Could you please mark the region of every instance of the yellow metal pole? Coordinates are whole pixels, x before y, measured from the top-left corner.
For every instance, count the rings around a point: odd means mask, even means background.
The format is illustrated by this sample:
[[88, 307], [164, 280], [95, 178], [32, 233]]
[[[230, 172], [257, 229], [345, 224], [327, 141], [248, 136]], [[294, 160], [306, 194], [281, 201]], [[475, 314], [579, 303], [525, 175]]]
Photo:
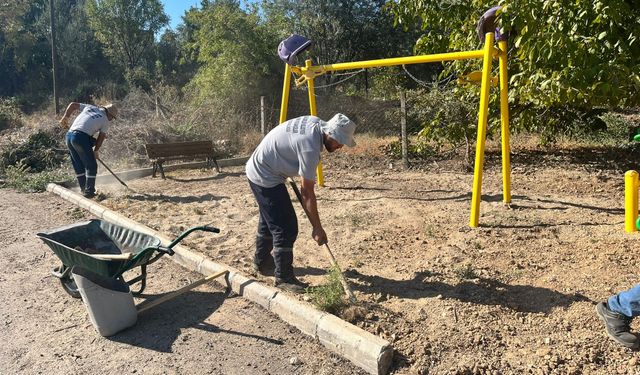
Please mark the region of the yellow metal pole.
[[291, 69], [289, 64], [285, 64], [285, 69], [283, 85], [281, 104], [280, 114], [279, 119], [279, 123], [282, 123], [286, 121], [288, 109], [288, 104], [291, 82]]
[[[308, 91], [310, 110], [310, 114], [317, 117], [317, 110], [315, 94], [315, 88], [314, 79], [309, 79], [307, 82], [308, 87]], [[323, 175], [322, 162], [320, 162], [317, 167], [317, 171], [318, 185], [320, 186], [324, 186], [324, 180]], [[309, 59], [305, 61], [305, 65], [306, 69], [310, 69], [312, 66], [312, 60]]]
[[624, 177], [625, 183], [625, 232], [632, 233], [637, 231], [636, 222], [638, 215], [638, 181], [639, 177], [638, 172], [631, 170], [626, 172]]
[[486, 52], [486, 48], [480, 50], [455, 52], [437, 54], [413, 56], [381, 59], [324, 65], [316, 67], [319, 69], [323, 69], [326, 71], [336, 71], [369, 68], [391, 66], [415, 64], [447, 61], [471, 59], [476, 58], [482, 58]]
[[502, 149], [502, 164], [503, 186], [503, 201], [507, 204], [511, 203], [511, 185], [510, 146], [509, 115], [508, 96], [507, 41], [499, 41], [498, 45], [501, 52], [498, 56], [499, 62], [500, 92], [501, 131]]
[[484, 48], [482, 78], [478, 124], [474, 173], [470, 222], [470, 227], [477, 227], [479, 223], [479, 218], [481, 195], [482, 178], [487, 122], [490, 85], [494, 37], [494, 33], [487, 33], [485, 37]]

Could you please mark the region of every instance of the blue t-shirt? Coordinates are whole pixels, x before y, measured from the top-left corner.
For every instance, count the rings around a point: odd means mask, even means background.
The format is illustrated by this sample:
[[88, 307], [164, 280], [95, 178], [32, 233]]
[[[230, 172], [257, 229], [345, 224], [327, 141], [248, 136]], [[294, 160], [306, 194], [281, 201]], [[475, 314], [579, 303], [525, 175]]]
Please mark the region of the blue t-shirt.
[[264, 137], [249, 159], [246, 165], [246, 174], [248, 179], [255, 184], [267, 188], [273, 187], [286, 181], [286, 178], [298, 175], [312, 181], [316, 181], [316, 168], [320, 161], [320, 157], [323, 145], [323, 140], [321, 128], [322, 120], [314, 116], [302, 116], [285, 122], [277, 126]]

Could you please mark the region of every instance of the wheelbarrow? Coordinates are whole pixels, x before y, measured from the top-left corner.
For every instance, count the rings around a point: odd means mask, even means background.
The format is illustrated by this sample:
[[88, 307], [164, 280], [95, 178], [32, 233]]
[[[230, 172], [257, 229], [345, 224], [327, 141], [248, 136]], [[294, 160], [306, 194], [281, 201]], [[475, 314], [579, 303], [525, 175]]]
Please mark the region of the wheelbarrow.
[[[161, 242], [158, 238], [102, 220], [94, 219], [65, 226], [45, 232], [35, 234], [48, 245], [62, 262], [61, 266], [52, 269], [52, 274], [59, 279], [64, 290], [74, 298], [80, 298], [80, 293], [71, 273], [72, 267], [79, 266], [106, 277], [119, 279], [131, 286], [139, 282], [138, 290], [131, 292], [134, 296], [142, 293], [146, 286], [147, 266], [153, 263], [166, 254], [174, 255], [173, 247], [191, 233], [198, 230], [219, 233], [220, 229], [209, 226], [196, 226], [185, 231], [167, 246], [161, 246]], [[123, 277], [124, 273], [140, 266], [140, 274], [126, 282]]]

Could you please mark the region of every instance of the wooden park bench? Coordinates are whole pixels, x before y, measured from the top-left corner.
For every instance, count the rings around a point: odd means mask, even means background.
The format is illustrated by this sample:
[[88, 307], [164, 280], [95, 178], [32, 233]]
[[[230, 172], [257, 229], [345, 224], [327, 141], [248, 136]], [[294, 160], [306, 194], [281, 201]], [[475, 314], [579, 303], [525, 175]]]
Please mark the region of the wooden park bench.
[[163, 164], [165, 161], [176, 160], [190, 160], [200, 158], [206, 158], [207, 166], [211, 167], [214, 163], [217, 173], [221, 172], [216, 159], [212, 141], [194, 141], [192, 142], [164, 143], [165, 144], [146, 144], [145, 146], [148, 157], [152, 163], [153, 171], [153, 177], [156, 177], [156, 172], [159, 171], [163, 179], [165, 179]]

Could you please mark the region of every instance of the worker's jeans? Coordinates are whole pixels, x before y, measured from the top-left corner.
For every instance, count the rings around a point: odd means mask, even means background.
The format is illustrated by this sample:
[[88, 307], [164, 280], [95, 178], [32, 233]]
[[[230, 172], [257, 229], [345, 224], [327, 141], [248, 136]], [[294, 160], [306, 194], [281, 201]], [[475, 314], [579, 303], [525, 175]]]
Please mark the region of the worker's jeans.
[[256, 241], [256, 250], [254, 262], [261, 265], [270, 255], [272, 250], [275, 262], [275, 279], [287, 280], [294, 276], [293, 269], [293, 246], [298, 234], [298, 227], [297, 218], [288, 192], [284, 183], [271, 188], [262, 187], [249, 181], [249, 184], [258, 204], [260, 213]]
[[626, 291], [620, 293], [609, 298], [607, 303], [610, 310], [624, 315], [630, 317], [640, 316], [640, 283], [632, 288]]
[[66, 144], [69, 150], [72, 163], [79, 185], [83, 193], [95, 193], [95, 182], [97, 171], [97, 162], [93, 150], [93, 146], [95, 142], [94, 138], [84, 132], [78, 131], [69, 131], [66, 135]]

